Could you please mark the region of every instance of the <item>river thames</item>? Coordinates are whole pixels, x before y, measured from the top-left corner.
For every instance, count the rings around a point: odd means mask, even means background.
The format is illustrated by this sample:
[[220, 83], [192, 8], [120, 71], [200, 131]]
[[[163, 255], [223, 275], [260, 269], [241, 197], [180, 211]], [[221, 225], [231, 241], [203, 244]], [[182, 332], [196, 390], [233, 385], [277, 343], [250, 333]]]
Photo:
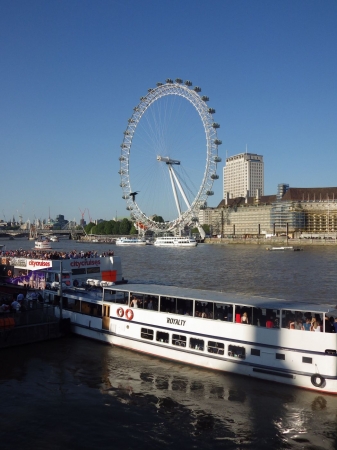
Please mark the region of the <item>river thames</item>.
[[[337, 449], [337, 397], [224, 373], [213, 372], [155, 358], [73, 336], [63, 339], [15, 348], [2, 350], [2, 363], [0, 367], [1, 417], [0, 434], [1, 449], [25, 448], [44, 449], [146, 449], [179, 448], [194, 449]], [[102, 244], [83, 244], [62, 240], [54, 245], [60, 249], [92, 250], [99, 252], [109, 249], [122, 258], [123, 276], [130, 281], [176, 285], [306, 301], [312, 300], [333, 304], [337, 304], [336, 249], [331, 247], [307, 247], [301, 252], [267, 252], [266, 246], [246, 245], [214, 245], [202, 244], [195, 248], [123, 247]], [[6, 244], [7, 249], [32, 248], [32, 242], [18, 239], [14, 241], [1, 240], [0, 244]]]

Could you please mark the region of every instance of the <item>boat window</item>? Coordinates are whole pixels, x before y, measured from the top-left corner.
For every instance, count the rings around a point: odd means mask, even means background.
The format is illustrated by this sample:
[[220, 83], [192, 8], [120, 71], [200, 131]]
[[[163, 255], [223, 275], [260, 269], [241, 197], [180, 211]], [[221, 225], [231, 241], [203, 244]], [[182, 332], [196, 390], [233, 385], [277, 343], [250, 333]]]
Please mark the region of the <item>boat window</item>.
[[285, 354], [282, 354], [276, 353], [276, 359], [283, 360], [285, 360]]
[[256, 349], [251, 349], [251, 355], [256, 356], [260, 356], [260, 350]]
[[81, 313], [84, 314], [98, 317], [102, 317], [102, 305], [92, 303], [88, 302], [82, 301], [81, 306]]
[[151, 329], [145, 328], [141, 328], [141, 338], [149, 340], [153, 340], [154, 335], [154, 331]]
[[92, 268], [87, 268], [87, 274], [96, 273], [100, 273], [100, 267], [90, 267]]
[[308, 357], [302, 357], [302, 362], [305, 363], [312, 364], [312, 358]]
[[151, 295], [134, 292], [135, 293], [131, 293], [130, 297], [131, 301], [130, 302], [130, 306], [133, 307], [158, 311], [159, 298], [160, 297]]
[[228, 356], [236, 357], [241, 359], [245, 359], [245, 356], [246, 352], [244, 347], [229, 345], [228, 348]]
[[86, 274], [86, 269], [84, 268], [80, 268], [78, 269], [72, 269], [72, 275], [79, 275]]
[[162, 296], [160, 299], [160, 311], [173, 314], [188, 315], [193, 315], [193, 300], [171, 297], [166, 297]]
[[158, 331], [157, 331], [156, 335], [156, 339], [158, 342], [162, 342], [167, 343], [169, 342], [169, 333]]
[[104, 300], [114, 303], [127, 305], [128, 303], [128, 293], [123, 291], [105, 290], [104, 293]]
[[177, 334], [173, 334], [172, 337], [172, 344], [177, 346], [186, 347], [186, 336], [179, 335]]
[[212, 302], [202, 302], [196, 301], [195, 304], [195, 317], [205, 318], [209, 319], [213, 319], [214, 317], [214, 303]]
[[255, 308], [251, 308], [252, 312], [252, 317], [251, 322], [253, 325], [270, 328], [279, 328], [280, 318], [280, 312], [279, 310]]
[[193, 349], [198, 350], [204, 351], [204, 340], [199, 339], [195, 338], [190, 338], [189, 347]]
[[235, 306], [235, 315], [234, 319], [235, 323], [247, 324], [251, 325], [254, 321], [253, 314], [253, 308], [248, 306]]
[[233, 320], [233, 309], [232, 305], [226, 305], [219, 303], [215, 303], [214, 306], [214, 318], [215, 320], [228, 321], [232, 322]]
[[224, 344], [219, 342], [213, 341], [208, 341], [207, 351], [210, 353], [221, 354], [219, 355], [224, 355]]
[[[282, 327], [285, 328], [299, 330], [306, 330], [307, 325], [308, 327], [307, 331], [309, 331], [312, 324], [315, 329], [319, 326], [321, 331], [323, 330], [323, 315], [318, 313], [302, 311], [288, 310], [283, 310], [282, 319]], [[308, 326], [310, 321], [310, 327]]]

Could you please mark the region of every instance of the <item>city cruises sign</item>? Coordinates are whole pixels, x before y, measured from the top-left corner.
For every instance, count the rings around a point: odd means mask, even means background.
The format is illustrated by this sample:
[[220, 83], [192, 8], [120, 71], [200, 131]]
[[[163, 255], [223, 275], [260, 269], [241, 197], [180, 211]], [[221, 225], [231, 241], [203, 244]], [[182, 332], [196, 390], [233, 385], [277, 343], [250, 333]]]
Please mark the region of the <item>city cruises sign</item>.
[[10, 265], [14, 265], [13, 266], [18, 268], [22, 268], [34, 271], [35, 270], [39, 270], [49, 268], [53, 267], [52, 266], [52, 261], [48, 260], [31, 259], [21, 258], [12, 258], [10, 261]]

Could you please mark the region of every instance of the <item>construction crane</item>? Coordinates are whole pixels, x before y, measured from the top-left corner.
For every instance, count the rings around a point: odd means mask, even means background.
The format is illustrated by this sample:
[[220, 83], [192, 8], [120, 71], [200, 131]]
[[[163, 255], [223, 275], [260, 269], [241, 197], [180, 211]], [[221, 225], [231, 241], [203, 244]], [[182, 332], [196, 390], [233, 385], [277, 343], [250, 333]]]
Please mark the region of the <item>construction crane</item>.
[[90, 213], [89, 209], [87, 208], [89, 219], [89, 223], [93, 223]]
[[82, 221], [82, 226], [84, 222], [84, 217], [86, 209], [82, 212], [83, 211], [79, 208], [82, 218], [81, 223]]

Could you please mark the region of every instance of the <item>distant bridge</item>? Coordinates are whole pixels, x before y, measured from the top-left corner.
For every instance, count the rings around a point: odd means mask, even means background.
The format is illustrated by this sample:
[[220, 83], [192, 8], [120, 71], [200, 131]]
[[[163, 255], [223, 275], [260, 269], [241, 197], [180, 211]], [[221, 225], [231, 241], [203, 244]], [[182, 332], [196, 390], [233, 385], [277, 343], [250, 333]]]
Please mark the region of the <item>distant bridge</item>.
[[[76, 229], [71, 229], [54, 230], [44, 229], [36, 229], [35, 232], [38, 236], [43, 235], [47, 236], [50, 235], [54, 235], [62, 237], [63, 236], [67, 236], [71, 239], [77, 239], [80, 237], [85, 235], [84, 229]], [[29, 230], [23, 230], [19, 229], [17, 230], [0, 230], [0, 237], [7, 237], [5, 236], [14, 237], [29, 237]]]

